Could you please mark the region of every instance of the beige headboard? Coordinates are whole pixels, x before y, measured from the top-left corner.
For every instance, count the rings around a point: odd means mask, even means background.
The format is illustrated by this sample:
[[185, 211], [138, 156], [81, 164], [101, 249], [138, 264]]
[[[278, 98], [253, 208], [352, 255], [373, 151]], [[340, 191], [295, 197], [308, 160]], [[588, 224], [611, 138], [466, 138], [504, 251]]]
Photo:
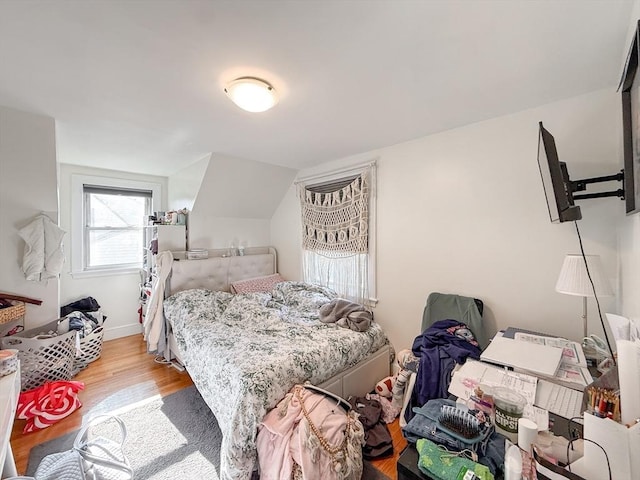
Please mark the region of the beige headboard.
[[186, 260], [182, 255], [174, 255], [174, 259], [171, 273], [167, 281], [166, 296], [188, 289], [201, 288], [217, 291], [230, 291], [230, 284], [235, 281], [269, 275], [277, 272], [277, 256], [274, 247], [254, 247], [245, 249], [244, 256], [223, 256], [228, 250], [209, 250], [209, 258], [197, 260]]

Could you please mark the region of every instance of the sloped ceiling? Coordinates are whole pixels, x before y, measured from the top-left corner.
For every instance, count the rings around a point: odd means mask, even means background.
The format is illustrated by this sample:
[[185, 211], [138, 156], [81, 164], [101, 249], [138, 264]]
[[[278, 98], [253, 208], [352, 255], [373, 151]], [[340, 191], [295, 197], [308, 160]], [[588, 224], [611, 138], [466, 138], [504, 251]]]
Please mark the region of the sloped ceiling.
[[214, 155], [210, 159], [193, 207], [193, 214], [204, 215], [211, 217], [227, 217], [251, 219], [269, 219], [278, 206], [296, 174], [296, 170], [264, 163]]
[[[333, 1], [89, 1], [39, 0], [31, 1], [0, 1], [0, 104], [56, 118], [58, 158], [62, 162], [167, 176], [209, 154], [274, 164], [299, 169], [602, 88], [616, 89], [632, 0], [593, 0], [531, 1], [527, 0]], [[224, 96], [223, 87], [231, 79], [248, 75], [263, 77], [273, 83], [281, 102], [269, 112], [253, 115], [239, 110]]]

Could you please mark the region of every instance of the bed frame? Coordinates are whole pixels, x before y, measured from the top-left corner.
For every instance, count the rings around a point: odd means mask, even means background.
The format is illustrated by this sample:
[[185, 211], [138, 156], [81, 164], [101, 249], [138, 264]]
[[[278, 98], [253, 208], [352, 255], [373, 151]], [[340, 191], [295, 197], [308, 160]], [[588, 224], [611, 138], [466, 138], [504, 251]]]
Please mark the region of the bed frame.
[[[199, 288], [229, 292], [231, 282], [273, 274], [277, 272], [277, 254], [273, 247], [246, 248], [243, 256], [227, 256], [228, 250], [209, 250], [209, 259], [187, 260], [184, 253], [174, 253], [174, 262], [165, 288], [166, 296], [188, 289]], [[390, 365], [393, 360], [393, 349], [387, 344], [356, 365], [332, 377], [318, 386], [346, 399], [352, 396], [362, 396], [372, 390], [377, 382], [390, 374]], [[182, 365], [181, 355], [174, 337], [169, 329], [168, 340], [171, 356]]]

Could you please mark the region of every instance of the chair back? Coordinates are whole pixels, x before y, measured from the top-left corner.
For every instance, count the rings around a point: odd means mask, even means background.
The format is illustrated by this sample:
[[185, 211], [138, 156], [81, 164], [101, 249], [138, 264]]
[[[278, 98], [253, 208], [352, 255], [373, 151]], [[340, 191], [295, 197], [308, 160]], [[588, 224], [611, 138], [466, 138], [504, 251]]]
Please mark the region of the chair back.
[[474, 335], [480, 346], [483, 350], [488, 344], [488, 340], [482, 325], [483, 302], [479, 299], [452, 294], [448, 294], [433, 292], [428, 296], [426, 305], [423, 312], [421, 331], [423, 332], [434, 323], [439, 320], [450, 319], [459, 321], [466, 324]]

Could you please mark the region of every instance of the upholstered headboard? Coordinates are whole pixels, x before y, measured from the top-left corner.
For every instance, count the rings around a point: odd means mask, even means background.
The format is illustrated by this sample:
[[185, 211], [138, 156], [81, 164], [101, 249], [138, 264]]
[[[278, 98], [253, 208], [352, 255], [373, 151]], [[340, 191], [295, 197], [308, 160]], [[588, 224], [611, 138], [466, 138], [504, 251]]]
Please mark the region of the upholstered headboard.
[[277, 256], [274, 247], [255, 247], [245, 249], [245, 254], [241, 256], [222, 256], [227, 250], [209, 250], [209, 258], [196, 260], [180, 259], [178, 255], [174, 260], [171, 273], [168, 279], [165, 291], [168, 296], [183, 290], [201, 288], [217, 291], [224, 291], [229, 292], [231, 283], [240, 280], [259, 277], [277, 273]]

